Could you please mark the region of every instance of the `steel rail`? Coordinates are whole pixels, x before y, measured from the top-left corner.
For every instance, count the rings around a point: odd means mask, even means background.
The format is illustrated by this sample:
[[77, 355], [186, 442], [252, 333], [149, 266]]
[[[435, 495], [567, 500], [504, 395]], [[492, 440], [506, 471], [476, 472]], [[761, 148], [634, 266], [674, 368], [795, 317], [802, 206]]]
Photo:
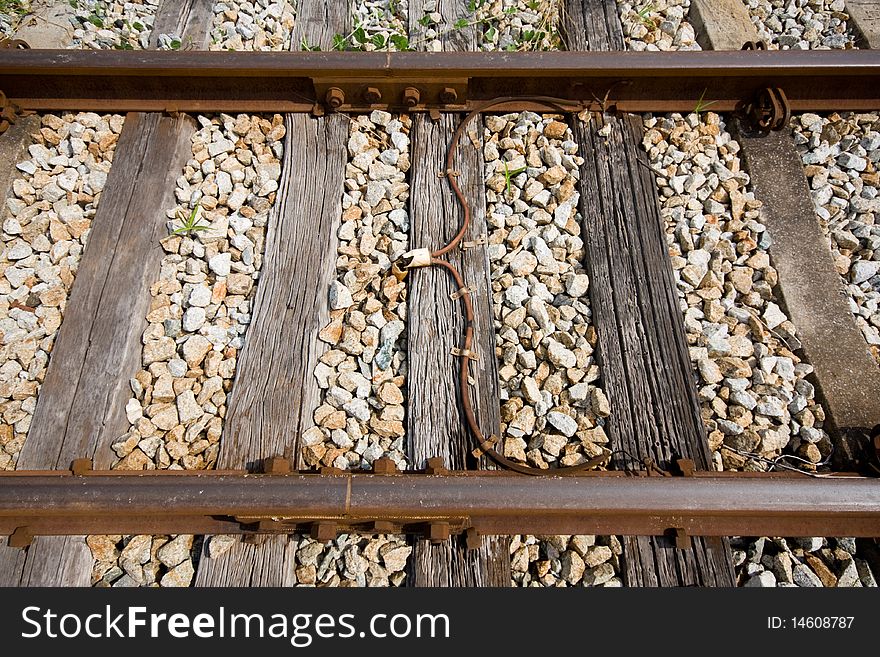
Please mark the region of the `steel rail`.
[[205, 471], [161, 475], [109, 472], [82, 474], [38, 472], [0, 474], [0, 535], [17, 535], [154, 532], [161, 533], [288, 533], [321, 527], [342, 530], [424, 532], [440, 525], [447, 534], [471, 530], [483, 534], [594, 534], [659, 535], [674, 529], [679, 536], [776, 535], [819, 535], [880, 536], [880, 481], [865, 478], [838, 476], [823, 478], [766, 474], [727, 476], [717, 473], [670, 477], [627, 476], [623, 473], [575, 477], [525, 477], [503, 473], [383, 474], [256, 474]]
[[[581, 52], [502, 53], [415, 53], [307, 52], [267, 53], [31, 50], [0, 50], [0, 88], [13, 103], [30, 110], [314, 112], [316, 103], [325, 103], [332, 88], [343, 93], [332, 96], [334, 110], [361, 111], [385, 107], [462, 112], [494, 97], [550, 95], [570, 99], [575, 105], [592, 109], [613, 108], [623, 111], [692, 111], [699, 101], [717, 111], [729, 111], [768, 88], [783, 88], [792, 110], [866, 110], [880, 107], [880, 52], [867, 50], [827, 51]], [[521, 109], [529, 104], [513, 102], [505, 109]]]

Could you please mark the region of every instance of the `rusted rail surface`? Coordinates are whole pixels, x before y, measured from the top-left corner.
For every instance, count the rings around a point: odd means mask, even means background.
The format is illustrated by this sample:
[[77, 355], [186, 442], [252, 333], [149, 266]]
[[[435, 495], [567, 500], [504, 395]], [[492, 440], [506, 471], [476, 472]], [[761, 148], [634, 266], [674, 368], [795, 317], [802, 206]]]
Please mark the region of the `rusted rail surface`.
[[605, 473], [572, 477], [525, 477], [499, 472], [447, 472], [440, 474], [289, 473], [260, 475], [232, 471], [123, 474], [102, 471], [77, 475], [61, 472], [6, 472], [0, 476], [0, 535], [14, 535], [12, 543], [25, 544], [30, 536], [43, 534], [122, 533], [284, 533], [308, 531], [330, 537], [337, 531], [397, 531], [426, 534], [439, 540], [467, 530], [481, 534], [596, 534], [659, 535], [672, 530], [680, 536], [773, 535], [823, 535], [880, 536], [880, 485], [876, 480], [852, 476], [807, 477], [803, 475], [694, 473], [690, 476], [634, 476], [623, 473]]
[[[795, 51], [684, 52], [398, 53], [312, 52], [271, 53], [0, 50], [0, 88], [12, 102], [28, 110], [199, 111], [295, 112], [314, 111], [316, 103], [344, 111], [366, 111], [377, 108], [460, 111], [501, 95], [550, 95], [570, 99], [575, 107], [610, 108], [631, 112], [658, 111], [692, 111], [698, 101], [711, 102], [713, 111], [729, 111], [768, 88], [783, 89], [792, 110], [875, 110], [880, 92], [880, 54], [875, 51]], [[513, 102], [498, 110], [521, 109], [529, 104]]]

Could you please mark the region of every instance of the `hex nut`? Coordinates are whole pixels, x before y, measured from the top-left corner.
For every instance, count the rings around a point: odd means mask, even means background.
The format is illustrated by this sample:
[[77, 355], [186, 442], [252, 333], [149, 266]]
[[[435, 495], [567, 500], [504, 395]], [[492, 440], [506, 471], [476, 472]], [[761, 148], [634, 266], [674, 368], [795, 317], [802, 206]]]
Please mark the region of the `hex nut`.
[[420, 92], [418, 88], [412, 87], [406, 87], [403, 94], [403, 100], [405, 105], [409, 107], [413, 107], [417, 106], [420, 102]]
[[345, 101], [345, 95], [342, 89], [335, 87], [330, 87], [325, 94], [325, 101], [330, 107], [336, 109], [342, 106]]

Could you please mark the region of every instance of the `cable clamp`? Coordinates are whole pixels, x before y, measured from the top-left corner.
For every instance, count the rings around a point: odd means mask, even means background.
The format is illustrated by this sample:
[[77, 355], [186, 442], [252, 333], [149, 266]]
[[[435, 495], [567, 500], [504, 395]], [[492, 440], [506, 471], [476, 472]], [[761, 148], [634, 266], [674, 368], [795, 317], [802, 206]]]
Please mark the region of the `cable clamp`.
[[453, 300], [456, 300], [467, 294], [470, 294], [476, 291], [474, 287], [470, 286], [466, 286], [461, 288], [454, 292], [450, 293], [449, 297]]
[[427, 248], [420, 248], [418, 249], [414, 249], [404, 254], [400, 259], [404, 269], [409, 269], [419, 267], [429, 266], [432, 260], [431, 251]]
[[468, 384], [472, 386], [476, 386], [477, 385], [477, 381], [476, 380], [473, 376], [469, 375], [467, 377]]
[[464, 249], [474, 248], [478, 246], [488, 244], [488, 237], [486, 234], [482, 234], [473, 241], [463, 241], [461, 244], [461, 248]]
[[500, 440], [500, 437], [493, 434], [479, 444], [480, 445], [472, 451], [472, 455], [476, 458], [480, 458], [485, 453], [494, 449], [495, 444]]
[[460, 172], [456, 170], [452, 169], [447, 169], [444, 171], [438, 172], [437, 175], [438, 178], [443, 178], [448, 176], [453, 177], [460, 177]]
[[450, 351], [453, 356], [466, 357], [474, 361], [479, 361], [478, 355], [472, 350], [453, 347]]

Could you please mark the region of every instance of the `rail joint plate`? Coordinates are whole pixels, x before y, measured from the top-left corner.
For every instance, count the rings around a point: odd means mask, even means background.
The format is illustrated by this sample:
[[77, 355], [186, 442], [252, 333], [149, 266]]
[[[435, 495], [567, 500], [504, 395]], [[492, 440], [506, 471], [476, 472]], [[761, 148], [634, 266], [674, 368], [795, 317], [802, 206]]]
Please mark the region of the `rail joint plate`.
[[385, 79], [343, 78], [312, 78], [316, 96], [331, 111], [355, 112], [369, 112], [375, 110], [417, 111], [422, 112], [440, 109], [447, 111], [459, 109], [463, 111], [467, 108], [469, 78], [456, 78], [441, 80], [390, 77]]

